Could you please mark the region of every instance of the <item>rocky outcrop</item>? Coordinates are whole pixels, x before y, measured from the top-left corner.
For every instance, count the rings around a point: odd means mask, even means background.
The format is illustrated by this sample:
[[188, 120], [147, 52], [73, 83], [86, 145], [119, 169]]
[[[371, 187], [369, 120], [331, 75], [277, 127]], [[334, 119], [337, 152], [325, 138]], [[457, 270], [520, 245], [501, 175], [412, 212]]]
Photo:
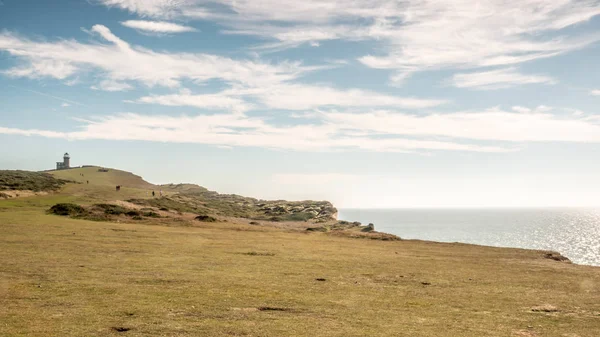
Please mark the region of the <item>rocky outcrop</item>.
[[286, 219], [295, 220], [294, 217], [298, 220], [311, 220], [317, 222], [335, 221], [337, 217], [337, 209], [330, 203], [325, 201], [321, 202], [308, 201], [302, 202], [272, 201], [270, 202], [263, 202], [256, 205], [258, 207], [258, 211], [268, 216], [279, 217]]
[[545, 259], [546, 258], [560, 262], [572, 263], [571, 262], [567, 257], [563, 256], [559, 253], [555, 252], [548, 252], [544, 254]]
[[362, 232], [371, 232], [375, 231], [375, 228], [373, 223], [369, 223], [366, 227], [362, 229]]

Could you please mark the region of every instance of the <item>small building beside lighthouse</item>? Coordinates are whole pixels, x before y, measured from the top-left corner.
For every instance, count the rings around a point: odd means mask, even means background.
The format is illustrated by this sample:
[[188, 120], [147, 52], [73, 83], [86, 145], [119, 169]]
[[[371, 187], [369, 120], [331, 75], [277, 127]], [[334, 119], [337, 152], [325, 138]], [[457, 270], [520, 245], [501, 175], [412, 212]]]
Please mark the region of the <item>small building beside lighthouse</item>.
[[65, 153], [63, 157], [63, 162], [57, 162], [56, 165], [56, 170], [69, 169], [70, 167], [70, 155], [67, 153]]

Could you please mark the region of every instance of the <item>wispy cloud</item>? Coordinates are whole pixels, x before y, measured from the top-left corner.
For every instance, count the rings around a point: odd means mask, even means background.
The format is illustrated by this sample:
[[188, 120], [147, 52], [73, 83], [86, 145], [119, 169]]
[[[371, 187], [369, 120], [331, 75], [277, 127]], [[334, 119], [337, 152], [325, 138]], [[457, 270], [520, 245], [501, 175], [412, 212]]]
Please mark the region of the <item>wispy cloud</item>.
[[183, 91], [177, 94], [146, 96], [140, 98], [135, 102], [140, 103], [157, 104], [167, 106], [190, 106], [205, 109], [212, 109], [242, 112], [247, 111], [252, 105], [241, 99], [230, 96], [222, 93], [216, 94], [211, 94], [193, 95], [185, 91]]
[[205, 0], [143, 0], [100, 0], [107, 5], [117, 6], [143, 16], [196, 18], [215, 21], [224, 26], [227, 33], [259, 36], [273, 41], [266, 44], [266, 48], [290, 48], [306, 43], [320, 43], [330, 40], [373, 40], [380, 44], [384, 51], [362, 56], [359, 60], [369, 67], [394, 70], [400, 73], [446, 68], [474, 68], [492, 66], [506, 66], [554, 56], [586, 46], [600, 39], [598, 34], [584, 36], [567, 33], [562, 29], [583, 23], [600, 14], [600, 3], [596, 1], [565, 0], [561, 1], [543, 0], [491, 0], [475, 4], [468, 0], [423, 1], [419, 0], [396, 1], [382, 0], [366, 1], [344, 0], [310, 0], [298, 2], [284, 2], [276, 0], [248, 1], [215, 0], [210, 2], [221, 6], [210, 6]]
[[121, 91], [125, 91], [133, 89], [133, 86], [125, 82], [121, 82], [109, 79], [107, 80], [103, 80], [97, 85], [91, 86], [91, 89], [95, 90], [99, 90], [112, 92]]
[[139, 31], [150, 33], [169, 34], [189, 32], [195, 32], [198, 30], [192, 27], [191, 27], [163, 21], [132, 20], [128, 20], [120, 23], [124, 26], [135, 29]]
[[67, 107], [72, 106], [68, 103], [63, 103], [62, 102], [61, 107]]
[[70, 132], [57, 132], [46, 130], [32, 130], [0, 127], [0, 133], [13, 135], [38, 136], [76, 140], [98, 139], [105, 140], [129, 140], [208, 144], [218, 146], [245, 147], [259, 147], [273, 149], [301, 151], [331, 151], [358, 150], [388, 152], [412, 152], [420, 149], [454, 151], [499, 152], [511, 151], [512, 149], [499, 146], [480, 145], [448, 141], [421, 140], [402, 137], [389, 137], [382, 139], [367, 136], [361, 137], [351, 133], [347, 134], [342, 128], [329, 124], [298, 125], [292, 126], [280, 126], [269, 124], [260, 118], [252, 118], [239, 114], [227, 114], [174, 117], [168, 116], [147, 116], [136, 114], [124, 114], [100, 118], [90, 121], [84, 120], [80, 131]]
[[419, 115], [406, 114], [389, 111], [378, 111], [366, 113], [358, 113], [332, 112], [323, 114], [325, 120], [343, 129], [366, 131], [373, 133], [393, 135], [424, 136], [437, 136], [484, 141], [527, 142], [600, 142], [600, 125], [587, 118], [565, 117], [549, 113], [550, 107], [541, 106], [534, 109], [518, 107], [519, 113], [509, 112], [494, 108], [482, 111], [439, 114]]
[[[171, 106], [190, 106], [202, 108], [226, 108], [244, 111], [255, 106], [273, 109], [296, 110], [306, 110], [324, 107], [385, 107], [408, 108], [427, 108], [444, 104], [445, 100], [424, 99], [387, 95], [374, 92], [356, 89], [342, 90], [325, 86], [301, 84], [282, 84], [268, 85], [260, 87], [228, 89], [217, 94], [210, 94], [194, 95], [190, 93], [182, 93], [173, 95], [153, 96], [142, 97], [137, 102], [152, 103]], [[255, 104], [247, 103], [248, 99], [256, 102]]]
[[596, 96], [600, 96], [600, 89], [596, 90], [592, 90], [590, 93], [591, 95]]
[[459, 88], [468, 88], [482, 90], [488, 90], [509, 88], [514, 86], [528, 84], [555, 84], [558, 82], [551, 77], [542, 75], [521, 74], [516, 68], [512, 67], [488, 71], [455, 74], [450, 83]]
[[95, 0], [109, 7], [118, 7], [143, 16], [160, 17], [170, 17], [180, 12], [184, 8], [191, 6], [195, 3], [199, 4], [201, 1], [177, 0]]
[[0, 127], [0, 133], [30, 136], [34, 135], [75, 140], [93, 139], [154, 141], [177, 143], [193, 143], [235, 147], [259, 147], [273, 149], [301, 151], [349, 151], [412, 152], [425, 150], [438, 151], [504, 152], [518, 150], [520, 144], [530, 142], [577, 142], [600, 143], [600, 120], [598, 116], [564, 115], [548, 113], [549, 108], [541, 106], [526, 113], [510, 112], [495, 108], [482, 111], [419, 115], [407, 114], [389, 111], [375, 111], [364, 113], [336, 112], [320, 112], [311, 124], [293, 125], [272, 124], [267, 118], [246, 116], [242, 113], [184, 116], [150, 116], [131, 113], [96, 118], [92, 120], [79, 120], [82, 124], [79, 131], [69, 132], [56, 132], [49, 130], [32, 130]]
[[76, 73], [77, 68], [68, 61], [48, 59], [44, 59], [39, 56], [32, 55], [29, 59], [29, 63], [24, 65], [13, 68], [0, 72], [1, 73], [10, 77], [24, 77], [33, 79], [37, 79], [47, 77], [51, 77], [59, 79], [64, 79]]
[[250, 86], [264, 85], [294, 79], [306, 72], [318, 69], [318, 67], [307, 67], [297, 62], [281, 62], [277, 64], [263, 63], [252, 60], [238, 60], [210, 54], [200, 54], [157, 52], [144, 48], [133, 46], [116, 36], [106, 26], [96, 25], [90, 30], [111, 44], [92, 43], [86, 44], [71, 40], [62, 40], [54, 42], [34, 41], [5, 32], [0, 33], [0, 49], [12, 54], [27, 65], [6, 70], [7, 75], [17, 77], [37, 77], [41, 76], [65, 79], [80, 71], [96, 71], [107, 80], [121, 83], [125, 81], [137, 82], [148, 86], [179, 87], [181, 80], [187, 79], [199, 83], [214, 79], [218, 79], [229, 83]]

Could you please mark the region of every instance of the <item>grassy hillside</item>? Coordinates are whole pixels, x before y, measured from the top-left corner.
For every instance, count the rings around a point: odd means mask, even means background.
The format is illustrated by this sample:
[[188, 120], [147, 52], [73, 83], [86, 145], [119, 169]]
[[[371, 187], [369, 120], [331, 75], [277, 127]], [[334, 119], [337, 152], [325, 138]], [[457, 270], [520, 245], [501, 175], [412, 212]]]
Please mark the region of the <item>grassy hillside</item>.
[[[200, 214], [213, 214], [217, 215], [275, 221], [305, 221], [310, 220], [324, 222], [335, 220], [337, 211], [331, 203], [324, 201], [302, 201], [292, 202], [280, 200], [276, 201], [270, 201], [230, 194], [221, 194], [197, 185], [187, 184], [154, 185], [131, 173], [113, 169], [103, 172], [96, 167], [54, 171], [50, 172], [54, 177], [80, 182], [82, 186], [69, 186], [68, 194], [82, 195], [87, 194], [86, 204], [108, 199], [128, 200], [139, 205], [152, 207], [173, 209], [184, 212], [194, 212]], [[163, 191], [164, 198], [151, 198], [152, 190], [158, 195], [159, 191]], [[118, 184], [123, 188], [118, 193], [113, 190]]]
[[[151, 198], [149, 193], [155, 186], [134, 175], [116, 171], [106, 174], [88, 168], [53, 172], [56, 177], [90, 183], [66, 184], [58, 193], [0, 201], [0, 336], [443, 336], [597, 336], [600, 325], [600, 268], [576, 265], [547, 258], [546, 252], [415, 241], [387, 241], [354, 239], [335, 229], [339, 224], [324, 224], [331, 232], [307, 231], [305, 222], [284, 222], [256, 221], [215, 214], [214, 222], [194, 221], [195, 213], [174, 209], [193, 199], [196, 206], [214, 211], [193, 195], [200, 187], [162, 188], [170, 194], [164, 198]], [[73, 210], [83, 216], [79, 219], [48, 214], [47, 209], [59, 202], [83, 205]], [[173, 202], [169, 207], [136, 204], [125, 201], [132, 198], [158, 203]], [[141, 213], [154, 210], [160, 217], [145, 216], [139, 221], [126, 213], [132, 210]], [[116, 183], [125, 186], [119, 193], [114, 190]], [[238, 197], [222, 197], [229, 204]], [[98, 218], [86, 220], [91, 213]]]
[[129, 172], [113, 169], [108, 169], [108, 172], [101, 172], [99, 167], [88, 167], [84, 168], [80, 168], [54, 171], [47, 172], [57, 178], [70, 180], [85, 183], [89, 182], [92, 186], [104, 186], [113, 187], [119, 185], [129, 188], [144, 189], [150, 189], [157, 188], [156, 186], [142, 179], [141, 177]]

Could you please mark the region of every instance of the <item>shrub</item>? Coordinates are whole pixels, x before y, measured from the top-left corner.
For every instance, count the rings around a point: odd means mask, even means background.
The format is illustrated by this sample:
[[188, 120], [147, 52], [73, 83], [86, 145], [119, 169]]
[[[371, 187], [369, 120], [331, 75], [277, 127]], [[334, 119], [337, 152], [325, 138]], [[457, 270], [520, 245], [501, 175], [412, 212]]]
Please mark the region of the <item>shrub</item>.
[[310, 213], [300, 212], [299, 213], [295, 213], [285, 216], [284, 220], [289, 221], [307, 221], [315, 217], [314, 216], [314, 215]]
[[143, 220], [143, 217], [142, 217], [138, 215], [134, 216], [131, 218], [134, 220]]
[[88, 213], [83, 207], [76, 204], [68, 203], [60, 203], [51, 207], [48, 211], [49, 214], [64, 216], [82, 216]]
[[196, 220], [204, 222], [216, 222], [217, 220], [217, 219], [211, 216], [205, 215], [199, 215], [194, 219]]
[[55, 178], [49, 174], [36, 172], [0, 170], [0, 190], [31, 190], [35, 192], [44, 191], [54, 191], [60, 189], [63, 185], [70, 181]]
[[103, 210], [105, 214], [114, 215], [118, 215], [125, 214], [129, 211], [127, 209], [121, 206], [110, 204], [96, 204], [94, 206]]
[[131, 210], [124, 213], [128, 216], [133, 216], [131, 217], [140, 216], [140, 212], [139, 212], [135, 210]]
[[160, 218], [160, 215], [158, 213], [151, 211], [146, 212], [142, 213], [143, 216], [155, 218]]
[[260, 225], [260, 223], [255, 221], [252, 221], [248, 224], [253, 225]]

